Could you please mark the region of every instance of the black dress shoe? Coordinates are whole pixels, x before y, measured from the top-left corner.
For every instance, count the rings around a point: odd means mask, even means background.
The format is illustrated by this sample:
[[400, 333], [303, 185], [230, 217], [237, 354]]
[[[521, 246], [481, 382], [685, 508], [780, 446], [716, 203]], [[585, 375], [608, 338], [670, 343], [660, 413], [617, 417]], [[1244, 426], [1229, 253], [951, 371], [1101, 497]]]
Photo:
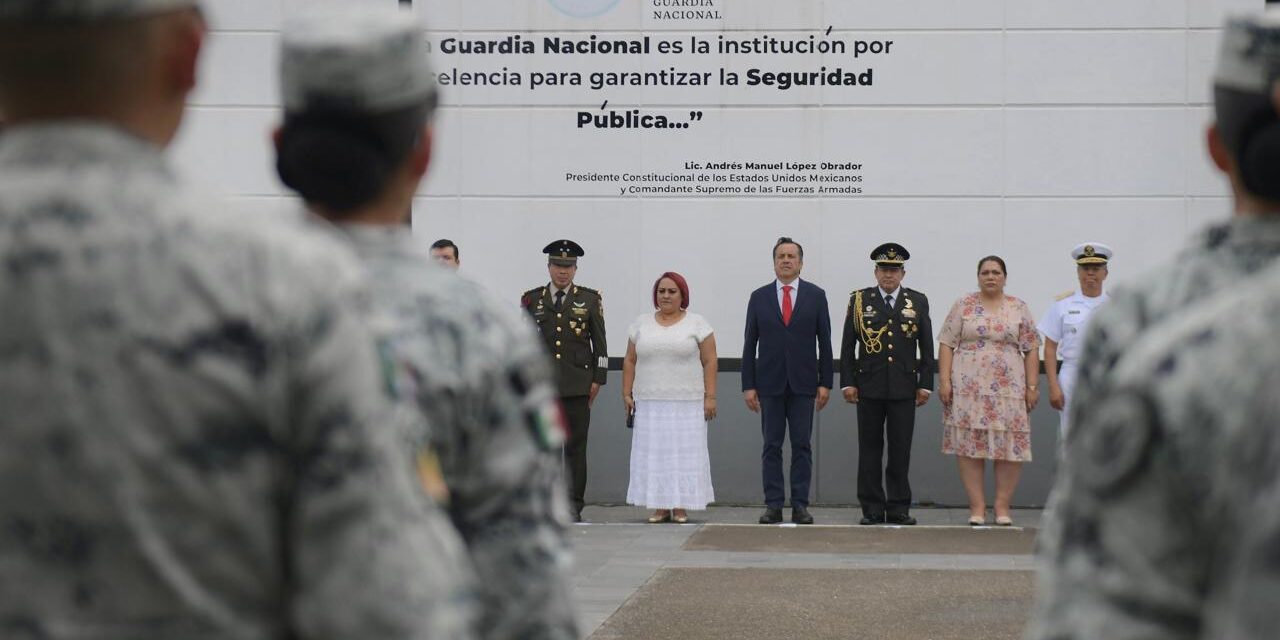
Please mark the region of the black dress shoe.
[[780, 508], [766, 508], [766, 509], [759, 519], [759, 524], [777, 524], [782, 522], [782, 513]]
[[805, 507], [793, 507], [792, 514], [792, 522], [796, 524], [808, 525], [814, 523], [814, 518], [807, 510]]
[[859, 522], [860, 525], [874, 525], [883, 523], [885, 519], [883, 514], [877, 514], [873, 515], [864, 515]]
[[917, 520], [908, 514], [888, 514], [885, 519], [886, 524], [909, 526], [917, 524]]
[[580, 512], [575, 511], [571, 513], [571, 521], [574, 523], [580, 523], [584, 522], [582, 516]]

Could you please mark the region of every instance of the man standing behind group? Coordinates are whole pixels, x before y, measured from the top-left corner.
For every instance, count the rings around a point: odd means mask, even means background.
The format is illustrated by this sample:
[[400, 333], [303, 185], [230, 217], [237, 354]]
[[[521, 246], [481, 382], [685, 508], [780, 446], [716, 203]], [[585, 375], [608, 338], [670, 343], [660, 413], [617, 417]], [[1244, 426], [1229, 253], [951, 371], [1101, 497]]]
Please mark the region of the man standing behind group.
[[431, 244], [430, 249], [430, 254], [433, 260], [441, 264], [456, 270], [460, 267], [460, 256], [459, 249], [455, 243], [448, 239], [440, 239]]
[[564, 450], [565, 463], [568, 469], [571, 516], [574, 522], [581, 522], [587, 476], [587, 443], [591, 405], [607, 377], [608, 358], [602, 297], [599, 291], [575, 284], [578, 258], [585, 254], [581, 246], [571, 240], [561, 239], [548, 244], [543, 250], [548, 257], [549, 284], [524, 292], [520, 304], [535, 321], [545, 342], [557, 380], [558, 392], [569, 431]]
[[905, 274], [904, 263], [911, 257], [905, 246], [886, 242], [871, 252], [878, 286], [852, 292], [843, 329], [841, 356], [841, 381], [844, 400], [858, 405], [859, 459], [857, 493], [863, 514], [860, 525], [883, 524], [914, 525], [917, 521], [909, 515], [911, 492], [908, 476], [916, 407], [926, 403], [932, 391], [935, 362], [928, 302], [926, 295], [900, 286]]
[[790, 468], [792, 521], [798, 524], [813, 524], [813, 518], [808, 511], [812, 456], [810, 444], [814, 407], [821, 410], [828, 402], [833, 376], [830, 317], [824, 289], [799, 278], [803, 263], [803, 247], [789, 237], [782, 237], [774, 244], [773, 257], [776, 280], [754, 291], [750, 297], [747, 310], [741, 374], [745, 401], [750, 410], [761, 414], [763, 439], [762, 472], [766, 509], [758, 521], [762, 524], [781, 523], [785, 489], [782, 468], [782, 447], [789, 431], [791, 442], [791, 464]]
[[[1045, 339], [1044, 354], [1045, 371], [1048, 382], [1050, 403], [1053, 408], [1061, 412], [1059, 440], [1060, 447], [1065, 443], [1069, 421], [1069, 408], [1079, 364], [1079, 358], [1086, 327], [1093, 314], [1108, 298], [1102, 286], [1108, 274], [1108, 262], [1113, 253], [1112, 248], [1100, 243], [1085, 243], [1075, 247], [1071, 254], [1077, 265], [1076, 270], [1080, 286], [1078, 290], [1057, 300], [1043, 316], [1037, 327]], [[1059, 356], [1062, 360], [1061, 370], [1056, 366]]]

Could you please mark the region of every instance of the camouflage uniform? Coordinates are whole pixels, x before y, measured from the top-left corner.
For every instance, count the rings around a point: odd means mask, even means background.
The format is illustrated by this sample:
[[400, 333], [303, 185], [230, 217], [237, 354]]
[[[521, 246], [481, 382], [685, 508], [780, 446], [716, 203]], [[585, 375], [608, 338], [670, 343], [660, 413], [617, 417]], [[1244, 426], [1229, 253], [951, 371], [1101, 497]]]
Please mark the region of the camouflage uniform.
[[[480, 614], [478, 628], [481, 638], [573, 639], [579, 637], [571, 593], [566, 501], [560, 478], [558, 449], [564, 436], [550, 369], [534, 333], [516, 309], [500, 304], [475, 284], [435, 264], [428, 249], [414, 241], [410, 229], [389, 222], [352, 222], [339, 226], [366, 268], [375, 317], [375, 331], [390, 367], [388, 378], [397, 396], [414, 399], [433, 428], [417, 432], [416, 448], [432, 452], [425, 459], [442, 471], [453, 523], [462, 535], [479, 578]], [[352, 128], [405, 111], [413, 114], [395, 121], [393, 139], [411, 138], [428, 119], [437, 94], [419, 24], [409, 15], [363, 7], [356, 13], [304, 16], [287, 26], [283, 34], [282, 87], [286, 117], [283, 136], [288, 137], [293, 126], [321, 113], [327, 119], [321, 134], [340, 136]], [[378, 195], [387, 190], [388, 179], [375, 181], [369, 199], [353, 197], [350, 210], [379, 206]], [[378, 159], [394, 172], [405, 160], [384, 147]], [[314, 168], [304, 164], [295, 170], [306, 174]]]
[[430, 440], [438, 453], [450, 495], [449, 506], [454, 522], [467, 543], [480, 580], [482, 601], [481, 636], [487, 638], [577, 638], [578, 632], [571, 597], [566, 519], [569, 512], [560, 478], [558, 448], [563, 438], [549, 366], [535, 335], [518, 311], [501, 304], [472, 282], [433, 263], [429, 251], [411, 239], [408, 229], [343, 225], [369, 272], [374, 304], [382, 312], [377, 325], [399, 364], [396, 379], [417, 398], [432, 427]]
[[[1090, 632], [1080, 625], [1094, 613], [1094, 589], [1111, 588], [1097, 583], [1101, 576], [1089, 579], [1064, 573], [1068, 565], [1078, 562], [1101, 562], [1104, 556], [1095, 555], [1087, 540], [1100, 534], [1087, 519], [1080, 519], [1079, 490], [1071, 478], [1078, 473], [1075, 456], [1103, 455], [1105, 451], [1089, 453], [1090, 441], [1100, 436], [1092, 426], [1118, 386], [1114, 371], [1144, 337], [1162, 332], [1167, 322], [1210, 307], [1234, 321], [1242, 315], [1209, 303], [1214, 294], [1238, 288], [1243, 278], [1275, 263], [1280, 254], [1280, 215], [1272, 214], [1256, 218], [1237, 217], [1203, 231], [1172, 263], [1111, 294], [1110, 300], [1096, 312], [1087, 328], [1078, 380], [1071, 403], [1065, 463], [1053, 490], [1042, 531], [1037, 540], [1046, 575], [1037, 598], [1041, 600], [1039, 625], [1030, 637], [1046, 639], [1124, 637], [1175, 637], [1155, 635], [1112, 635]], [[1125, 551], [1115, 550], [1120, 556], [1129, 551], [1149, 553], [1162, 548], [1173, 565], [1176, 547], [1190, 543], [1179, 531], [1167, 530], [1168, 536], [1156, 535], [1156, 523], [1146, 521], [1140, 510], [1123, 512], [1124, 527], [1145, 533], [1140, 541], [1127, 541]], [[1102, 436], [1119, 438], [1127, 434], [1119, 433]], [[1188, 516], [1197, 508], [1186, 506]]]
[[[442, 512], [428, 505], [414, 481], [409, 456], [396, 443], [411, 414], [387, 402], [358, 291], [358, 265], [342, 246], [290, 220], [264, 225], [261, 216], [242, 216], [182, 185], [167, 166], [160, 149], [112, 125], [85, 120], [12, 125], [0, 141], [0, 421], [0, 638], [469, 638], [472, 606], [463, 548]], [[164, 0], [1, 2], [0, 19], [24, 20], [23, 5], [45, 18], [94, 19], [195, 4]]]
[[[1274, 337], [1275, 315], [1280, 309], [1280, 212], [1237, 218], [1207, 231], [1167, 269], [1117, 293], [1094, 317], [1087, 332], [1079, 381], [1072, 404], [1066, 456], [1039, 539], [1042, 567], [1037, 615], [1027, 637], [1046, 640], [1128, 638], [1206, 638], [1245, 639], [1274, 637], [1280, 588], [1280, 510], [1276, 506], [1280, 452], [1274, 421], [1280, 407], [1272, 390], [1277, 388], [1280, 357]], [[1254, 192], [1239, 188], [1259, 166], [1239, 152], [1249, 144], [1275, 155], [1275, 123], [1236, 137], [1226, 131], [1256, 122], [1272, 108], [1268, 96], [1280, 58], [1280, 11], [1233, 21], [1224, 32], [1215, 89], [1216, 141], [1238, 158], [1229, 168], [1240, 199]], [[1268, 268], [1265, 279], [1245, 277]]]
[[1275, 318], [1280, 317], [1280, 268], [1272, 267], [1266, 274], [1249, 279], [1191, 315], [1169, 323], [1128, 350], [1073, 439], [1070, 462], [1058, 484], [1053, 545], [1040, 581], [1042, 609], [1031, 638], [1274, 639], [1280, 599], [1280, 458], [1280, 395], [1258, 391], [1280, 389], [1280, 348], [1275, 339]]
[[0, 503], [0, 637], [278, 637], [288, 629], [300, 637], [466, 637], [465, 591], [443, 576], [466, 575], [456, 537], [439, 511], [423, 511], [406, 455], [396, 445], [369, 335], [356, 305], [357, 267], [341, 247], [298, 226], [282, 224], [270, 235], [260, 219], [237, 216], [209, 200], [191, 196], [171, 175], [157, 149], [119, 130], [93, 125], [13, 126], [0, 141], [0, 309]]

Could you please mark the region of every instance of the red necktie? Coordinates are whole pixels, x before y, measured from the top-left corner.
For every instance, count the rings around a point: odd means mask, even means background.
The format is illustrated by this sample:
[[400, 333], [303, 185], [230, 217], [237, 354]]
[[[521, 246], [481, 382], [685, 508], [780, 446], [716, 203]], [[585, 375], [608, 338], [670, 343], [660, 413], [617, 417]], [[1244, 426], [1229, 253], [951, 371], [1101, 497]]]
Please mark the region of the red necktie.
[[789, 325], [792, 313], [793, 307], [791, 294], [792, 286], [788, 285], [783, 285], [782, 314], [784, 325]]

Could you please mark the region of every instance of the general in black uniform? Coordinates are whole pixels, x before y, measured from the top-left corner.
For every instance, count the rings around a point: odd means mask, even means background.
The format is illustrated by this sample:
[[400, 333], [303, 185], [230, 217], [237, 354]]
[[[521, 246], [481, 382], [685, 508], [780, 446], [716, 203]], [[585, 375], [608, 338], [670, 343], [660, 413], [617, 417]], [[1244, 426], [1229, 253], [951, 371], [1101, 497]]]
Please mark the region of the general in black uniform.
[[857, 493], [864, 517], [859, 521], [865, 525], [883, 523], [913, 525], [917, 521], [909, 515], [911, 492], [908, 476], [916, 407], [925, 404], [932, 390], [935, 365], [932, 329], [926, 295], [901, 286], [910, 252], [897, 243], [885, 243], [871, 253], [878, 285], [852, 292], [844, 325], [841, 354], [841, 384], [845, 400], [856, 404], [859, 435], [859, 462]]
[[578, 258], [584, 255], [582, 247], [573, 241], [561, 239], [551, 243], [542, 250], [548, 255], [549, 284], [526, 291], [522, 296], [521, 305], [535, 321], [545, 341], [556, 376], [558, 391], [569, 430], [564, 452], [569, 478], [569, 496], [572, 515], [575, 522], [581, 522], [587, 474], [587, 441], [591, 405], [601, 385], [605, 384], [608, 368], [608, 357], [602, 297], [599, 291], [574, 284]]

